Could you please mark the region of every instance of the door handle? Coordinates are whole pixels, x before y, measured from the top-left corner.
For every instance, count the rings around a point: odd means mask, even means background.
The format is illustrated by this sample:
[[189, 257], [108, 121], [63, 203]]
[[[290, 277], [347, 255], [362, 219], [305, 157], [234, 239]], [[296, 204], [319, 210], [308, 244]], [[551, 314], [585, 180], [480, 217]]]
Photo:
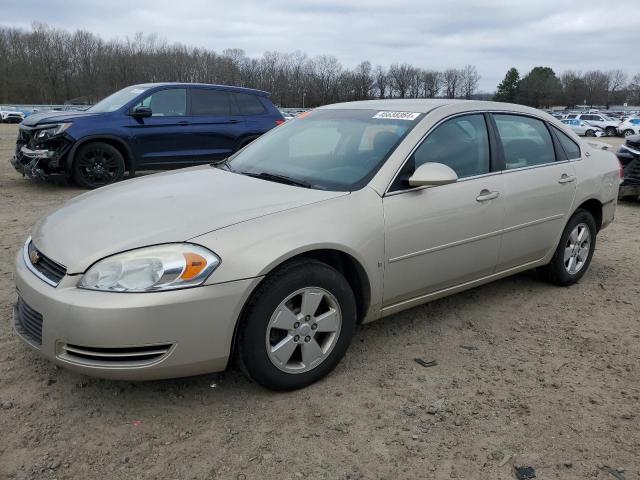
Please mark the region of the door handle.
[[179, 121], [178, 120], [177, 125], [184, 126], [190, 125], [190, 122], [185, 120], [181, 120], [183, 121]]
[[576, 180], [576, 176], [572, 175], [562, 174], [561, 178], [558, 181], [558, 183], [563, 184], [572, 182]]
[[480, 193], [478, 197], [477, 196], [476, 201], [481, 202], [491, 200], [499, 197], [500, 193], [497, 191], [490, 191], [486, 189], [483, 189]]
[[235, 119], [232, 119], [227, 122], [231, 124], [235, 124], [239, 123], [239, 120]]

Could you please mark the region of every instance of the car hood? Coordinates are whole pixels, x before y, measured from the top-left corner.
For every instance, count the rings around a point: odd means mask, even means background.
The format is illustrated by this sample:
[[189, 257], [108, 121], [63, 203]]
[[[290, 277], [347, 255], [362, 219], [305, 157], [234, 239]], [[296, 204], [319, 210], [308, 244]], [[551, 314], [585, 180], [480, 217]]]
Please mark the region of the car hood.
[[347, 192], [332, 192], [292, 186], [254, 178], [207, 166], [203, 166], [141, 177], [98, 189], [75, 198], [58, 210], [39, 221], [32, 230], [33, 243], [43, 254], [67, 267], [68, 274], [82, 273], [94, 262], [109, 255], [136, 248], [156, 244], [186, 241], [202, 234], [259, 217], [348, 194]]
[[104, 113], [98, 113], [75, 111], [58, 112], [56, 111], [51, 111], [47, 112], [40, 112], [29, 115], [21, 124], [28, 127], [33, 127], [47, 124], [63, 122], [71, 122], [79, 119], [104, 115]]

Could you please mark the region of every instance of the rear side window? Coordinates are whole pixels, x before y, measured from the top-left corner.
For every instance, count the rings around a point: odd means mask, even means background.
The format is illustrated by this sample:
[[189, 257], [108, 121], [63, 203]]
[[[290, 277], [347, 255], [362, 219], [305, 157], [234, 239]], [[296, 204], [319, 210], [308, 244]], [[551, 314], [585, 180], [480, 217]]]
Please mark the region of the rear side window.
[[556, 160], [554, 147], [550, 133], [544, 123], [540, 120], [523, 116], [503, 114], [493, 114], [503, 147], [505, 164], [507, 170], [551, 163]]
[[168, 89], [155, 92], [148, 96], [137, 105], [151, 108], [152, 112], [152, 116], [182, 116], [186, 115], [186, 89], [178, 88], [174, 89]]
[[227, 116], [231, 114], [231, 104], [232, 98], [230, 93], [220, 90], [196, 88], [191, 90], [192, 106], [192, 115], [197, 116]]
[[448, 120], [437, 127], [416, 150], [412, 157], [414, 161], [414, 168], [428, 162], [442, 163], [453, 169], [460, 178], [468, 177], [488, 173], [490, 169], [490, 153], [487, 129], [483, 114], [475, 114], [458, 117]]
[[257, 115], [262, 114], [266, 112], [265, 108], [257, 96], [251, 94], [235, 93], [235, 98], [241, 115]]
[[573, 141], [570, 137], [563, 132], [558, 129], [554, 127], [556, 134], [560, 143], [566, 154], [568, 159], [576, 159], [581, 157], [580, 149], [577, 143]]

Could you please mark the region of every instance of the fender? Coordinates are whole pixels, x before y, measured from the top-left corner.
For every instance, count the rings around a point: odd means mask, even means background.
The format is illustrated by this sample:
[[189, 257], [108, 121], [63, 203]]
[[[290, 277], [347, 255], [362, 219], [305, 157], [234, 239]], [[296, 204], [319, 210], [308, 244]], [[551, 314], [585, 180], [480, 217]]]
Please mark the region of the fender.
[[76, 141], [68, 154], [65, 169], [66, 167], [66, 173], [69, 177], [72, 173], [72, 166], [76, 151], [81, 146], [90, 141], [105, 139], [115, 142], [120, 146], [122, 146], [125, 150], [128, 158], [124, 159], [128, 168], [130, 178], [135, 175], [136, 165], [136, 160], [131, 149], [127, 143], [123, 141], [120, 137], [108, 134], [97, 134], [86, 136]]

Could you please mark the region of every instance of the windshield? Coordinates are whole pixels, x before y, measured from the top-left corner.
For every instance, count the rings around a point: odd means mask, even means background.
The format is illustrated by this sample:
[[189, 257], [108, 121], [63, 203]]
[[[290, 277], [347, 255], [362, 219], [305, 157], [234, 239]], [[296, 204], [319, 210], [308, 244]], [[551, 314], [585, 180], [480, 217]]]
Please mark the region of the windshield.
[[100, 101], [86, 111], [97, 113], [108, 112], [112, 112], [122, 107], [130, 101], [148, 89], [148, 87], [140, 86], [130, 86], [116, 92]]
[[403, 112], [382, 112], [366, 110], [322, 109], [303, 114], [274, 129], [233, 156], [226, 164], [234, 172], [265, 178], [277, 176], [311, 188], [338, 191], [355, 191], [366, 185], [406, 134], [421, 120], [423, 114]]

